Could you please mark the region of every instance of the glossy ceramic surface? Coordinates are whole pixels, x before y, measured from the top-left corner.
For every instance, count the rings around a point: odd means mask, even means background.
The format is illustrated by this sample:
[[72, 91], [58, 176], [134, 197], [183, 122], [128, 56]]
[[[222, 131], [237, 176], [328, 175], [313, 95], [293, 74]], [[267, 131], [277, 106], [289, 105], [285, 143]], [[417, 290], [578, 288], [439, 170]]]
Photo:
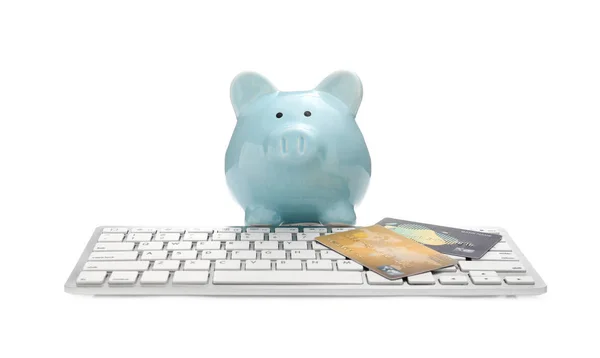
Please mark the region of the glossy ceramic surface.
[[354, 119], [362, 99], [362, 83], [354, 73], [339, 71], [328, 76], [314, 90], [293, 92], [278, 91], [267, 79], [256, 73], [242, 73], [233, 80], [231, 87], [231, 99], [237, 118], [237, 123], [226, 154], [225, 169], [227, 182], [234, 196], [244, 209], [246, 225], [277, 225], [283, 223], [312, 222], [354, 224], [356, 219], [354, 207], [365, 194], [371, 176], [371, 161], [363, 136]]

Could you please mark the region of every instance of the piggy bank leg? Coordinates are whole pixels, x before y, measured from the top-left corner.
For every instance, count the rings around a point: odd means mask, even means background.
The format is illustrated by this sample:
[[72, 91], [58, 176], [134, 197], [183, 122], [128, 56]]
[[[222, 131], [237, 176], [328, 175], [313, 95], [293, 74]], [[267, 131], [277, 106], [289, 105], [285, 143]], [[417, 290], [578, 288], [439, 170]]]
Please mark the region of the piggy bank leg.
[[281, 216], [275, 211], [266, 208], [261, 206], [250, 206], [245, 209], [245, 219], [246, 225], [250, 226], [255, 225], [265, 225], [276, 226], [281, 224], [282, 222]]
[[348, 202], [340, 201], [329, 207], [320, 213], [319, 217], [319, 221], [323, 224], [327, 225], [332, 224], [339, 224], [354, 225], [356, 221], [356, 216], [353, 205]]

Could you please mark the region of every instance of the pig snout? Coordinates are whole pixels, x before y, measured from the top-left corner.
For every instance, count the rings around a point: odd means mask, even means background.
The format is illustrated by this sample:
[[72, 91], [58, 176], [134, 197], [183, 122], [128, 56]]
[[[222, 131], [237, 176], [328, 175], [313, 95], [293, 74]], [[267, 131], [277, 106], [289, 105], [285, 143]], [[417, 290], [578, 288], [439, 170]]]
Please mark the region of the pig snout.
[[271, 133], [268, 139], [268, 155], [270, 159], [280, 160], [292, 163], [300, 163], [308, 160], [314, 157], [317, 151], [317, 143], [316, 136], [310, 128], [300, 127], [298, 126], [279, 129]]

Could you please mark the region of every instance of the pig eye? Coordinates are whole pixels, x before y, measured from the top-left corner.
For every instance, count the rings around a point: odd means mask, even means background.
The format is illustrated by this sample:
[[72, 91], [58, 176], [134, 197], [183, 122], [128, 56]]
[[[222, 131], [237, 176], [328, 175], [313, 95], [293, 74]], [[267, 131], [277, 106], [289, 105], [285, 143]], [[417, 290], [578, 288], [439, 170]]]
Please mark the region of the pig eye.
[[305, 117], [310, 117], [311, 116], [311, 112], [309, 111], [305, 111], [304, 114]]
[[283, 113], [279, 112], [276, 114], [276, 118], [281, 118], [283, 115]]

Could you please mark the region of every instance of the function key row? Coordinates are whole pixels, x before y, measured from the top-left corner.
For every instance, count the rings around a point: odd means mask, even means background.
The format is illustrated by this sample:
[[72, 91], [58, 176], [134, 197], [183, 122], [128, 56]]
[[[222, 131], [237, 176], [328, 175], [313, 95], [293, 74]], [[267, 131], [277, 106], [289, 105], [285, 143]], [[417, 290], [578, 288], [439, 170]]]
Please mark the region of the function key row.
[[131, 228], [133, 229], [114, 227], [109, 228], [104, 228], [102, 232], [107, 234], [114, 233], [122, 234], [133, 233], [148, 233], [152, 234], [159, 233], [177, 233], [181, 234], [188, 233], [204, 233], [211, 234], [215, 232], [218, 233], [272, 233], [285, 233], [296, 234], [301, 232], [306, 233], [314, 233], [323, 234], [341, 232], [355, 229], [352, 227], [332, 227], [330, 232], [327, 227], [305, 227], [301, 228], [295, 227], [273, 227], [227, 227], [212, 229], [214, 228]]
[[[216, 230], [207, 228], [164, 228], [131, 228], [133, 229], [114, 227], [110, 227], [108, 228], [103, 228], [103, 233], [118, 233], [122, 234], [133, 233], [149, 233], [153, 234], [158, 232], [161, 233], [179, 233], [181, 234], [186, 232], [193, 233], [212, 233]], [[225, 228], [221, 229], [217, 229], [217, 231], [222, 232], [241, 232], [241, 228]]]
[[299, 233], [295, 234], [289, 233], [231, 233], [217, 232], [212, 234], [206, 233], [186, 233], [182, 235], [181, 233], [167, 233], [159, 232], [155, 234], [151, 233], [112, 233], [104, 233], [99, 236], [98, 242], [147, 242], [151, 241], [168, 242], [180, 241], [180, 240], [192, 242], [207, 241], [218, 241], [222, 242], [231, 241], [263, 241], [267, 239], [270, 241], [292, 241], [295, 235], [296, 241], [314, 241], [321, 233]]

